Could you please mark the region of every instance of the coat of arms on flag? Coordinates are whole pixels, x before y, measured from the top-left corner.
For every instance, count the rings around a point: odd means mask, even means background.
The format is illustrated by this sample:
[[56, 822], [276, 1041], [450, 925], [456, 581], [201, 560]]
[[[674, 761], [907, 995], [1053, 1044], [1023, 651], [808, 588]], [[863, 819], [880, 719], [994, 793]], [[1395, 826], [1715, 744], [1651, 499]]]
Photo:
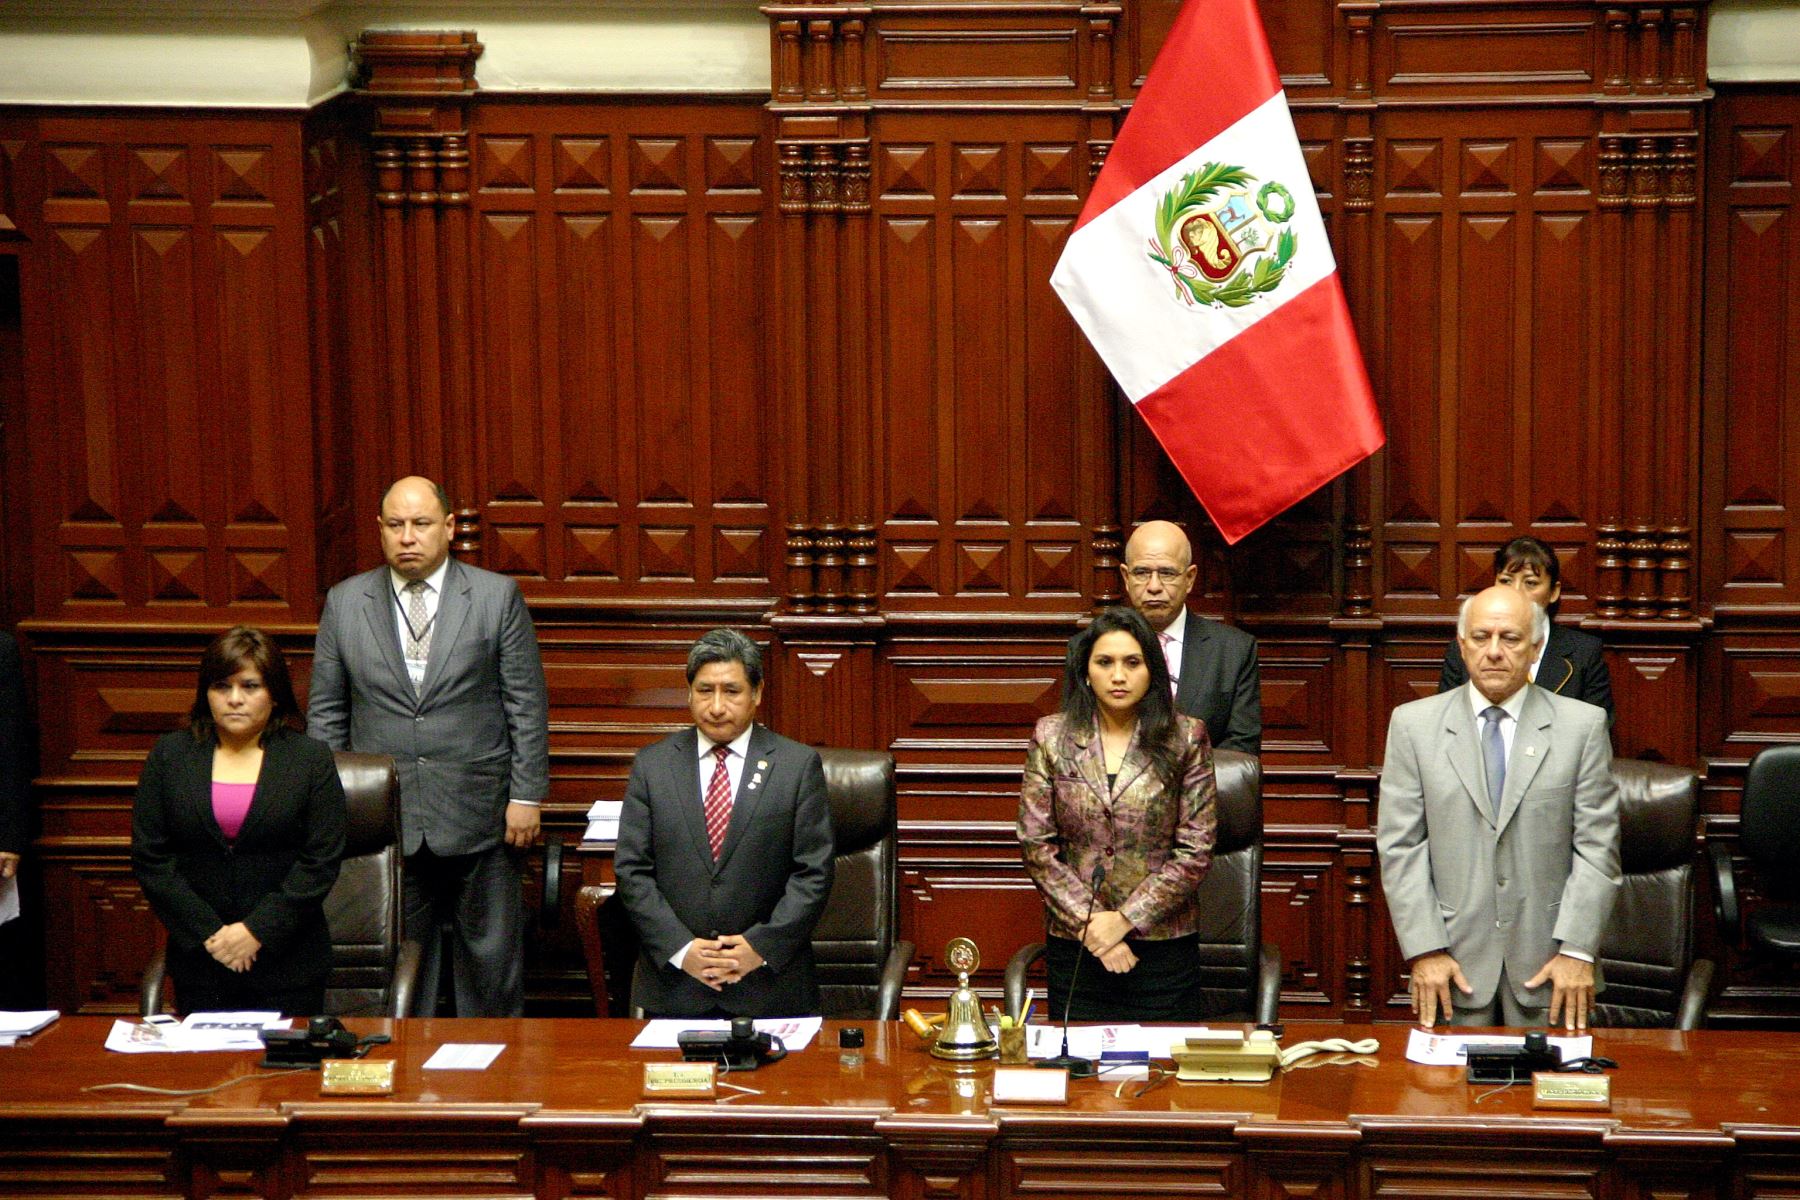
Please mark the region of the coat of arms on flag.
[[1175, 282], [1176, 293], [1185, 303], [1239, 307], [1278, 287], [1297, 248], [1297, 234], [1286, 226], [1296, 213], [1292, 195], [1280, 181], [1269, 180], [1252, 193], [1257, 180], [1242, 167], [1210, 162], [1183, 177], [1178, 186], [1163, 195], [1156, 209], [1156, 235], [1150, 242], [1149, 257], [1169, 271]]

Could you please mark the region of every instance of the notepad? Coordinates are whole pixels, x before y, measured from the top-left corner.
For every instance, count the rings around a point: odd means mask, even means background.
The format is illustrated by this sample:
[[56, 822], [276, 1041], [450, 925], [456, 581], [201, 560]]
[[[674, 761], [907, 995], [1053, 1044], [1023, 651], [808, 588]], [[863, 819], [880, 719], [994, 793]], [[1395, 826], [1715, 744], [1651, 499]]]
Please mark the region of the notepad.
[[0, 1009], [0, 1046], [11, 1045], [20, 1039], [38, 1033], [60, 1018], [60, 1010], [9, 1011]]

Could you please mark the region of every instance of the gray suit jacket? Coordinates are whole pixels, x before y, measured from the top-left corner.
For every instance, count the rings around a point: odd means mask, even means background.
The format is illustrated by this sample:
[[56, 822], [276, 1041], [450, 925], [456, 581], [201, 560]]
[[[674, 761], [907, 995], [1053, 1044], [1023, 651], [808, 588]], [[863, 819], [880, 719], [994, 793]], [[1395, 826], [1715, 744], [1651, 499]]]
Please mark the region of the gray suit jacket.
[[415, 854], [423, 843], [443, 855], [474, 853], [501, 844], [508, 799], [540, 801], [548, 794], [547, 694], [536, 638], [522, 597], [512, 579], [451, 560], [444, 580], [422, 690], [416, 695], [406, 671], [396, 623], [396, 604], [386, 565], [342, 582], [330, 590], [320, 621], [308, 705], [308, 733], [334, 747], [394, 756], [401, 783], [404, 853]]
[[1402, 953], [1409, 959], [1447, 947], [1474, 990], [1456, 1003], [1476, 1007], [1492, 1001], [1503, 965], [1518, 1002], [1526, 1007], [1547, 1007], [1551, 989], [1522, 987], [1563, 946], [1596, 955], [1621, 883], [1617, 790], [1610, 773], [1611, 752], [1606, 715], [1600, 708], [1529, 685], [1506, 771], [1504, 793], [1495, 806], [1488, 798], [1478, 728], [1465, 687], [1401, 705], [1392, 713], [1381, 779], [1377, 840], [1384, 890]]
[[[830, 892], [834, 874], [834, 840], [821, 761], [816, 751], [757, 725], [753, 730], [719, 861], [714, 863], [706, 831], [699, 779], [698, 732], [690, 726], [639, 751], [628, 779], [614, 861], [619, 893], [640, 936], [643, 958], [634, 1003], [652, 1014], [691, 1015], [718, 1007], [738, 1015], [775, 1017], [818, 1014], [821, 1006], [814, 971], [812, 935]], [[766, 964], [717, 994], [670, 964], [670, 958], [691, 939], [741, 933], [764, 959]]]
[[1182, 664], [1175, 697], [1176, 710], [1204, 721], [1215, 749], [1230, 749], [1260, 755], [1262, 731], [1259, 670], [1256, 639], [1240, 629], [1202, 618], [1189, 612], [1183, 643]]

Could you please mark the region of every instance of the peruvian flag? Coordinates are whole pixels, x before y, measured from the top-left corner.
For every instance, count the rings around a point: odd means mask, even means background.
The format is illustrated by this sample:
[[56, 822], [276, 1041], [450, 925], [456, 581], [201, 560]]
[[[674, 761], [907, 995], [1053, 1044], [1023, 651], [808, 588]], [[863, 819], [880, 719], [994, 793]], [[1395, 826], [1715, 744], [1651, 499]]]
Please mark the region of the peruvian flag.
[[1384, 437], [1307, 169], [1253, 0], [1190, 0], [1182, 9], [1098, 177], [1052, 276], [1052, 285], [1229, 543], [1241, 538], [1381, 447]]

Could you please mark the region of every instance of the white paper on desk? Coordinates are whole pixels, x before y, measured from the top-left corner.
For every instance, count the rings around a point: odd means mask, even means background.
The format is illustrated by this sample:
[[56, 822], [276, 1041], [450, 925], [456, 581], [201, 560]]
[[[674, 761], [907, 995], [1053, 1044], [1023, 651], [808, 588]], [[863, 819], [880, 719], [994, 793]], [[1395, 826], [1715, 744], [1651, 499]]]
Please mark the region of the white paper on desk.
[[274, 1012], [217, 1012], [192, 1014], [179, 1024], [145, 1024], [122, 1020], [115, 1021], [105, 1043], [105, 1049], [123, 1053], [194, 1052], [262, 1050], [260, 1030], [292, 1028], [289, 1020]]
[[0, 1011], [0, 1037], [15, 1038], [29, 1036], [38, 1032], [47, 1027], [60, 1017], [60, 1010], [32, 1010], [30, 1011]]
[[[677, 1049], [679, 1033], [699, 1030], [729, 1032], [731, 1022], [725, 1019], [685, 1019], [672, 1018], [650, 1020], [632, 1042], [630, 1049]], [[822, 1024], [822, 1017], [758, 1019], [753, 1023], [757, 1031], [778, 1037], [789, 1052], [805, 1049], [818, 1034]]]
[[20, 906], [18, 882], [16, 875], [0, 879], [0, 924], [6, 923], [20, 916]]
[[[1406, 1060], [1426, 1065], [1466, 1066], [1466, 1047], [1470, 1044], [1503, 1045], [1524, 1045], [1523, 1035], [1476, 1035], [1432, 1033], [1415, 1027], [1409, 1031]], [[1572, 1037], [1552, 1036], [1547, 1040], [1560, 1049], [1564, 1060], [1592, 1056], [1592, 1035]]]
[[486, 1070], [505, 1048], [504, 1044], [464, 1043], [443, 1043], [422, 1065], [422, 1069], [455, 1070]]
[[[1140, 1030], [1139, 1026], [1098, 1025], [1094, 1026], [1071, 1026], [1067, 1032], [1067, 1054], [1078, 1058], [1097, 1059], [1106, 1051], [1124, 1049], [1126, 1043], [1134, 1043]], [[1037, 1025], [1027, 1027], [1027, 1055], [1031, 1058], [1055, 1057], [1065, 1053], [1061, 1025]]]

